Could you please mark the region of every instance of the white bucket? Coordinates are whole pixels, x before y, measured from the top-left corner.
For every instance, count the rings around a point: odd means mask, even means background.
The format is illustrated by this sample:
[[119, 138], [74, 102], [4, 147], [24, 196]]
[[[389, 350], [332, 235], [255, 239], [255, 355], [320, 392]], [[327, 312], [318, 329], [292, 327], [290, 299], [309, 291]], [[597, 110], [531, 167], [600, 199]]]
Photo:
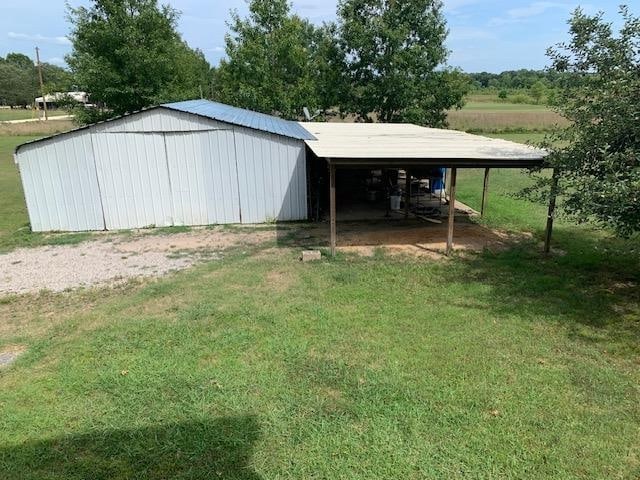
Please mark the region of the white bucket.
[[390, 198], [390, 208], [393, 210], [400, 210], [401, 200], [401, 196], [397, 195], [391, 195]]

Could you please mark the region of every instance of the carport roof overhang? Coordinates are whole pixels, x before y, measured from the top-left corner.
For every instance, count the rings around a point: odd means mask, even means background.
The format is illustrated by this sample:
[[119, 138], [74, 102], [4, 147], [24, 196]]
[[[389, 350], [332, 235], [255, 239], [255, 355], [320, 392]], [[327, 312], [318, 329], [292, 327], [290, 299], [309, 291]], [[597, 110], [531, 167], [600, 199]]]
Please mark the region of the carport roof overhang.
[[[453, 247], [457, 168], [485, 168], [483, 191], [483, 207], [486, 196], [489, 170], [493, 168], [526, 168], [543, 166], [547, 151], [522, 144], [449, 130], [426, 128], [411, 124], [355, 123], [324, 123], [309, 122], [300, 124], [316, 139], [304, 141], [316, 157], [326, 160], [329, 164], [330, 232], [331, 253], [336, 254], [336, 168], [400, 168], [412, 170], [417, 167], [437, 166], [450, 168], [448, 229], [446, 253], [450, 253]], [[545, 251], [548, 251], [553, 213], [553, 203], [550, 204]], [[410, 180], [411, 176], [407, 175], [405, 218], [409, 214]]]
[[317, 157], [326, 159], [335, 166], [366, 167], [371, 166], [388, 167], [431, 166], [473, 168], [523, 168], [543, 166], [546, 151], [518, 143], [450, 130], [428, 128], [410, 124], [358, 123], [331, 123], [305, 122], [300, 124], [317, 139], [304, 141]]

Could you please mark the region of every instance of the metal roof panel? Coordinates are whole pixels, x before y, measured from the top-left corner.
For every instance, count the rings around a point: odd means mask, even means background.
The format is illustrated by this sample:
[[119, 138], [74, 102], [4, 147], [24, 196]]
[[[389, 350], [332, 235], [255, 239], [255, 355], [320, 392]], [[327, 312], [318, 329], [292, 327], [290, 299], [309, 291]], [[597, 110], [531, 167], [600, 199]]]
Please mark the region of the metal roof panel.
[[316, 138], [303, 127], [299, 123], [282, 119], [274, 116], [235, 107], [212, 101], [201, 99], [203, 100], [192, 100], [163, 104], [162, 107], [203, 116], [212, 119], [259, 130], [301, 140], [313, 140]]

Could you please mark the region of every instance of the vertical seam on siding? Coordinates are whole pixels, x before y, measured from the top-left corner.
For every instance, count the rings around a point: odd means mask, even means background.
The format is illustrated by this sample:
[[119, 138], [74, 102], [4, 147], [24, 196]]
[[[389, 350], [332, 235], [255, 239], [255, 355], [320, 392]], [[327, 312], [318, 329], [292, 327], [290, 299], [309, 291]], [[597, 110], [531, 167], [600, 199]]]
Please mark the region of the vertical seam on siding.
[[169, 187], [170, 200], [171, 212], [171, 220], [170, 222], [172, 226], [175, 224], [175, 211], [173, 190], [170, 170], [169, 167], [168, 151], [166, 139], [166, 132], [162, 132], [164, 149], [165, 153], [165, 165], [167, 170], [167, 174]]
[[[233, 166], [229, 158], [230, 152], [227, 139], [225, 138], [224, 144], [218, 136], [208, 135], [208, 143], [210, 150], [210, 154], [212, 181], [216, 194], [221, 200], [215, 204], [217, 223], [227, 224], [229, 218], [234, 219], [235, 215], [233, 212], [234, 205], [233, 188], [232, 184], [225, 188], [227, 178], [232, 178], [235, 161]], [[230, 202], [231, 208], [227, 209], [227, 201]], [[236, 183], [237, 181], [237, 171], [236, 173]], [[224, 146], [224, 155], [222, 150]], [[217, 214], [220, 210], [220, 215]]]
[[242, 206], [240, 190], [240, 184], [238, 164], [237, 144], [236, 137], [236, 129], [234, 126], [232, 129], [233, 134], [234, 154], [235, 166], [236, 174], [237, 194], [238, 198], [239, 218], [240, 224], [244, 223], [243, 222], [242, 217]]
[[[54, 142], [53, 147], [55, 162], [55, 164], [52, 168], [51, 161], [47, 161], [46, 163], [49, 174], [49, 180], [51, 187], [53, 185], [54, 172], [58, 172], [59, 180], [61, 177], [59, 170], [57, 154], [56, 142]], [[57, 196], [55, 191], [52, 187], [52, 195], [54, 202], [52, 202], [55, 207], [55, 215], [58, 220], [57, 227], [53, 230], [61, 230], [62, 221], [60, 211], [59, 205], [56, 204]], [[60, 194], [64, 200], [64, 195], [62, 185], [60, 185]]]
[[93, 157], [94, 168], [96, 179], [98, 191], [98, 195], [100, 203], [101, 213], [102, 211], [103, 230], [106, 230], [106, 216], [105, 216], [103, 200], [102, 195], [102, 189], [100, 185], [99, 177], [97, 168], [96, 155], [94, 143], [93, 139], [94, 135], [93, 131], [88, 133], [90, 133], [90, 138], [91, 146]]

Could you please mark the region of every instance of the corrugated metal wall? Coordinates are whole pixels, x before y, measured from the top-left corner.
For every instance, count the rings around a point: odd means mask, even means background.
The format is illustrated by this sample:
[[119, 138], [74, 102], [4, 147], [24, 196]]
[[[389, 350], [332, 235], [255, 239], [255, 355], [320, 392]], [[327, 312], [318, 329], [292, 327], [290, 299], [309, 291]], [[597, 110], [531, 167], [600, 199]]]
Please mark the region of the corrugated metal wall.
[[302, 141], [166, 109], [153, 109], [21, 148], [17, 156], [33, 231], [65, 230], [69, 231], [138, 228], [149, 226], [190, 225], [233, 223], [259, 223], [270, 219], [299, 220], [307, 218], [305, 146]]
[[168, 165], [171, 181], [174, 225], [192, 225], [241, 223], [238, 189], [238, 182], [233, 130], [220, 130], [218, 131], [178, 133], [169, 133], [165, 135]]
[[98, 180], [101, 189], [106, 229], [121, 229], [152, 226], [172, 226], [171, 191], [170, 182], [166, 162], [166, 154], [163, 133], [92, 133]]
[[19, 167], [32, 229], [36, 231], [67, 231], [100, 230], [105, 228], [100, 195], [97, 179], [91, 137], [83, 132], [77, 132], [61, 137], [57, 137], [46, 143], [46, 148], [26, 148], [19, 156]]
[[238, 127], [235, 131], [235, 141], [238, 159], [238, 170], [242, 218], [243, 223], [260, 223], [266, 220], [276, 220], [287, 221], [307, 218], [306, 166], [305, 149], [300, 146], [302, 142], [289, 138]]

